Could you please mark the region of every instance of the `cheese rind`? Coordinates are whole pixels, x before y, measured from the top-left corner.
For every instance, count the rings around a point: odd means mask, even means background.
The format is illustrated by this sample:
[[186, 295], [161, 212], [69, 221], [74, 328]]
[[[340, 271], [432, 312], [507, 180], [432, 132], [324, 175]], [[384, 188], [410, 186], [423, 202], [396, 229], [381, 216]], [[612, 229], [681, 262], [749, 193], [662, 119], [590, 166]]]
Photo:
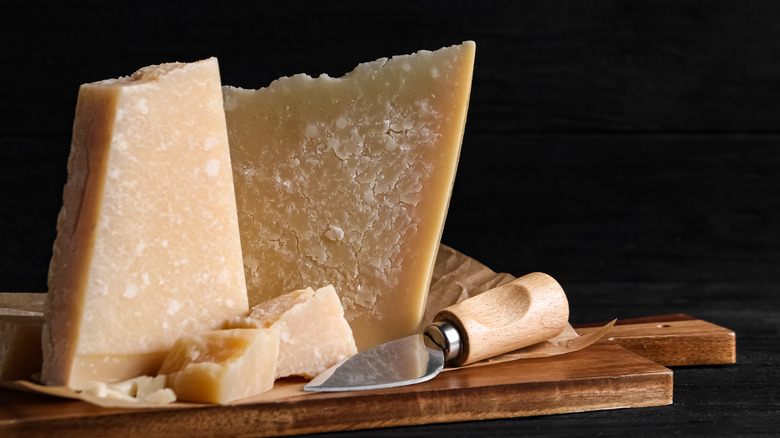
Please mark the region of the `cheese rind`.
[[435, 257], [440, 240], [458, 162], [470, 92], [475, 46], [471, 41], [460, 45], [365, 63], [341, 78], [297, 75], [280, 79], [257, 91], [224, 86], [224, 99], [238, 205], [244, 263], [251, 306], [290, 290], [301, 289], [310, 284], [333, 283], [338, 291], [360, 350], [414, 332], [420, 323]]
[[217, 330], [195, 335], [182, 337], [177, 341], [161, 366], [160, 373], [167, 375], [168, 386], [173, 389], [179, 400], [209, 403], [225, 403], [259, 394], [272, 388], [275, 380], [275, 367], [279, 344], [279, 332], [274, 329], [233, 329], [229, 330]]
[[343, 309], [336, 291], [332, 285], [315, 290], [311, 288], [290, 292], [253, 307], [247, 318], [240, 318], [228, 323], [228, 327], [249, 327], [272, 328], [278, 330], [280, 337], [279, 353], [276, 365], [276, 378], [291, 376], [315, 377], [337, 363], [355, 354], [357, 350], [351, 329], [344, 318]]
[[216, 328], [233, 315], [243, 314], [248, 309], [220, 81], [218, 63], [214, 58], [194, 63], [174, 63], [144, 68], [129, 77], [84, 84], [79, 91], [68, 172], [49, 274], [49, 291], [45, 309], [43, 382], [52, 385], [66, 385], [78, 390], [99, 381], [119, 381], [145, 374], [155, 374], [165, 353], [182, 333]]

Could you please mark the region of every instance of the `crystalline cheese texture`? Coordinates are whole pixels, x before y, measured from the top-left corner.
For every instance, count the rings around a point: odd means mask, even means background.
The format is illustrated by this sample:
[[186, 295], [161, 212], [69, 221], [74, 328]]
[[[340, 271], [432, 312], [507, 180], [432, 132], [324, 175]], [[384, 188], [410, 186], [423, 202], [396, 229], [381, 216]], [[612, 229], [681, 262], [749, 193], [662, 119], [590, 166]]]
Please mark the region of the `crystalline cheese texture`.
[[292, 290], [301, 289], [310, 284], [333, 284], [338, 291], [359, 350], [415, 331], [419, 324], [455, 176], [469, 99], [475, 49], [473, 41], [455, 46], [362, 64], [342, 78], [297, 76], [278, 79], [265, 89], [253, 90], [224, 87], [225, 108], [242, 236], [243, 256], [250, 306]]
[[45, 309], [43, 382], [53, 385], [65, 385], [78, 389], [102, 381], [119, 381], [145, 374], [155, 374], [167, 351], [182, 334], [219, 327], [225, 320], [248, 311], [235, 200], [218, 65], [214, 58], [194, 63], [173, 63], [143, 68], [131, 76], [82, 85], [79, 91], [68, 171], [49, 274], [49, 292]]
[[168, 384], [174, 391], [180, 400], [210, 403], [227, 403], [235, 400], [252, 396], [269, 390], [274, 386], [276, 361], [279, 345], [279, 332], [272, 328], [264, 329], [251, 329], [216, 330], [194, 335], [184, 336], [177, 341], [163, 362], [160, 373], [167, 375]]

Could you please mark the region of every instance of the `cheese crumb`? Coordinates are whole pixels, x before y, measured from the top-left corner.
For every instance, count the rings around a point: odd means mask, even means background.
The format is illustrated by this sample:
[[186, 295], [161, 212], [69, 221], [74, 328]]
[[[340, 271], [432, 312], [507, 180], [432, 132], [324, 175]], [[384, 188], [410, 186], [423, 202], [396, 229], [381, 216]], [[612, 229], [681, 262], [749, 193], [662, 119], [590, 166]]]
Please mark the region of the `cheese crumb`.
[[344, 236], [344, 232], [342, 228], [335, 226], [330, 226], [329, 230], [325, 233], [325, 237], [332, 241], [338, 241], [342, 240]]
[[314, 125], [308, 124], [310, 125], [307, 125], [304, 131], [304, 136], [308, 138], [311, 138], [317, 136], [318, 132], [318, 128]]
[[104, 399], [120, 400], [138, 403], [145, 403], [157, 405], [164, 405], [176, 401], [176, 395], [172, 389], [165, 387], [166, 383], [166, 376], [162, 375], [156, 377], [146, 376], [141, 376], [126, 381], [110, 383], [98, 382], [83, 390], [83, 394]]
[[128, 284], [125, 289], [123, 296], [127, 298], [133, 298], [137, 296], [138, 289], [136, 285], [134, 284]]
[[218, 160], [214, 159], [210, 159], [205, 167], [205, 171], [207, 175], [211, 177], [215, 177], [218, 176], [219, 172], [219, 168], [220, 164]]
[[217, 281], [221, 284], [229, 284], [230, 277], [230, 273], [227, 269], [223, 269], [218, 275], [218, 277]]
[[167, 309], [167, 313], [170, 315], [174, 315], [174, 314], [178, 313], [182, 306], [181, 305], [178, 300], [172, 300], [169, 305]]
[[149, 110], [148, 111], [147, 100], [145, 99], [141, 98], [136, 101], [136, 110], [141, 114], [148, 114]]

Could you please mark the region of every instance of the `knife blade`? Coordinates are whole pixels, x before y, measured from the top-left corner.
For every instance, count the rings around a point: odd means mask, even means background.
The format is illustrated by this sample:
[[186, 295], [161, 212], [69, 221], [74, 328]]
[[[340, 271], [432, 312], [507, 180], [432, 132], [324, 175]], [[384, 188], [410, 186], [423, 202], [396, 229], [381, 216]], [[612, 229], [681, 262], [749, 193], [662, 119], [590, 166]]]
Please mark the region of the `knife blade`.
[[423, 332], [388, 342], [358, 353], [333, 366], [304, 386], [305, 391], [330, 392], [379, 389], [413, 384], [432, 379], [447, 365], [462, 366], [544, 341], [561, 333], [569, 318], [568, 302], [562, 288], [554, 278], [536, 271], [446, 308], [436, 314], [434, 322], [425, 327]]

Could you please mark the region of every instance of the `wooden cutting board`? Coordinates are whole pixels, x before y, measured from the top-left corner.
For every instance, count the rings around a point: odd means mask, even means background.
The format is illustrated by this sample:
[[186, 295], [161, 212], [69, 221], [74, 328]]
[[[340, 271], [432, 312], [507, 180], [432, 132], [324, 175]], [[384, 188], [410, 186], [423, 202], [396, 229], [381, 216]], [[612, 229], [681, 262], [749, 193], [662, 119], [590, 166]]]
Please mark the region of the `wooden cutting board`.
[[[83, 402], [0, 388], [0, 436], [37, 436], [80, 437], [85, 435], [162, 437], [181, 436], [275, 436], [398, 426], [553, 414], [619, 408], [657, 406], [673, 403], [673, 373], [663, 365], [685, 365], [731, 363], [735, 362], [735, 339], [733, 331], [684, 315], [667, 315], [618, 322], [605, 339], [580, 351], [554, 357], [522, 360], [446, 371], [430, 381], [415, 385], [373, 391], [334, 393], [304, 393], [302, 380], [280, 380], [272, 391], [246, 403], [228, 406], [181, 405], [154, 409], [129, 409], [103, 408]], [[585, 326], [577, 329], [583, 334], [592, 328]]]

